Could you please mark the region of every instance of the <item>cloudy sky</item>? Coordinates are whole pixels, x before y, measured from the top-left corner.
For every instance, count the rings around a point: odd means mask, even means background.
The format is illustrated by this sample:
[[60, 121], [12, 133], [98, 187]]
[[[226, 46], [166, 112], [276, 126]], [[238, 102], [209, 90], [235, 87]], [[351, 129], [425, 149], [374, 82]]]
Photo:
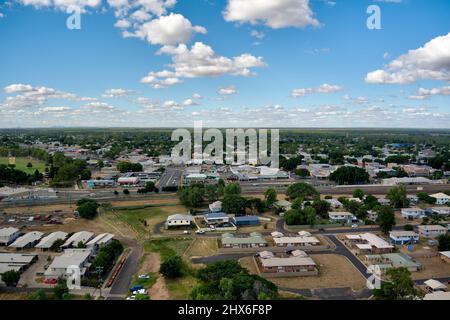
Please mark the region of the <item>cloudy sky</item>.
[[[217, 127], [391, 127], [450, 128], [450, 2], [446, 0], [263, 0], [0, 0], [0, 127], [100, 126], [105, 127], [192, 127], [195, 120], [203, 120], [204, 126]], [[369, 30], [366, 25], [369, 5], [377, 5], [381, 10], [381, 30]], [[81, 12], [81, 30], [71, 30], [66, 27], [70, 5], [79, 5]]]

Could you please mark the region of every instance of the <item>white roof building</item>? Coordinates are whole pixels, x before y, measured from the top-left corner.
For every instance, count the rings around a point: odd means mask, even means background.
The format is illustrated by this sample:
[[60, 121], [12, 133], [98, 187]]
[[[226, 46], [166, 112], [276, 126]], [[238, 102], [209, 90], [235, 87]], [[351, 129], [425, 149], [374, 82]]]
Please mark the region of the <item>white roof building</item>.
[[114, 237], [114, 235], [112, 234], [106, 233], [102, 233], [104, 234], [100, 234], [91, 240], [86, 244], [88, 248], [89, 247], [96, 246], [100, 246], [100, 247], [108, 244]]
[[25, 248], [31, 246], [33, 246], [36, 242], [42, 238], [43, 234], [42, 232], [34, 231], [32, 232], [26, 233], [26, 234], [16, 239], [13, 243], [9, 245], [9, 247], [21, 249], [21, 248]]
[[435, 291], [437, 292], [430, 293], [425, 295], [423, 299], [424, 300], [450, 300], [450, 292], [449, 292]]
[[444, 292], [447, 288], [447, 286], [441, 282], [437, 280], [433, 279], [430, 279], [424, 282], [424, 284], [432, 290], [435, 291], [439, 291], [443, 290]]
[[36, 246], [36, 248], [45, 249], [50, 249], [57, 240], [64, 240], [67, 236], [68, 234], [65, 232], [58, 231], [50, 234], [41, 239], [41, 240]]
[[8, 245], [8, 244], [16, 239], [19, 235], [19, 229], [18, 229], [11, 227], [6, 227], [8, 228], [4, 228], [0, 229], [0, 243], [4, 245]]
[[44, 274], [47, 279], [55, 279], [66, 276], [68, 272], [68, 267], [78, 267], [80, 270], [80, 275], [84, 275], [87, 269], [87, 263], [91, 253], [91, 249], [66, 249], [62, 255], [55, 258], [47, 269]]
[[263, 267], [279, 267], [300, 266], [315, 266], [316, 264], [312, 258], [308, 257], [292, 257], [284, 258], [274, 257], [276, 258], [262, 259], [261, 258], [261, 263]]
[[85, 244], [92, 238], [94, 234], [90, 232], [86, 231], [81, 231], [76, 233], [75, 233], [70, 237], [66, 241], [63, 245], [62, 247], [76, 246], [81, 242]]
[[433, 194], [429, 196], [437, 199], [436, 204], [440, 205], [444, 205], [445, 204], [450, 203], [450, 196], [444, 193], [435, 193], [437, 194]]
[[209, 208], [211, 212], [221, 212], [222, 210], [222, 202], [220, 201], [216, 201], [214, 202], [210, 204], [209, 203]]
[[320, 243], [320, 242], [317, 238], [313, 237], [302, 237], [298, 236], [300, 237], [287, 237], [273, 238], [274, 243], [278, 246], [301, 245], [315, 245]]

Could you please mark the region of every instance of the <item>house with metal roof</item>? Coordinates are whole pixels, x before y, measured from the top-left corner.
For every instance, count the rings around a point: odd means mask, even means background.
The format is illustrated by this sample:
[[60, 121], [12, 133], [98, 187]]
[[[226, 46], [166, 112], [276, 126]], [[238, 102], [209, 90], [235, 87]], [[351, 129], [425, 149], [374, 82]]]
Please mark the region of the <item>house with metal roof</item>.
[[26, 233], [26, 234], [16, 239], [13, 243], [9, 245], [9, 247], [14, 248], [18, 249], [17, 250], [21, 249], [30, 248], [37, 244], [41, 238], [42, 238], [43, 234], [42, 232], [34, 231], [32, 232]]
[[418, 231], [421, 236], [428, 238], [436, 238], [447, 233], [447, 228], [440, 225], [419, 225], [418, 227]]
[[4, 228], [0, 229], [0, 245], [6, 246], [8, 245], [18, 238], [20, 234], [19, 229], [11, 227], [6, 227], [8, 228]]
[[300, 236], [292, 237], [287, 237], [283, 236], [285, 237], [273, 238], [273, 240], [276, 246], [281, 247], [298, 247], [313, 246], [318, 245], [320, 244], [320, 240], [319, 240], [315, 237], [304, 237]]
[[101, 248], [109, 244], [113, 240], [114, 236], [114, 234], [107, 233], [103, 233], [98, 235], [92, 239], [86, 244], [87, 248], [91, 248], [95, 254], [100, 248]]
[[57, 231], [50, 234], [42, 238], [40, 242], [35, 247], [43, 250], [47, 250], [50, 249], [57, 240], [65, 240], [68, 235], [66, 232]]
[[293, 256], [289, 257], [276, 257], [264, 259], [259, 260], [261, 267], [262, 273], [281, 273], [284, 275], [289, 276], [289, 273], [312, 272], [317, 272], [316, 264], [312, 258], [308, 257], [296, 257]]
[[392, 268], [398, 268], [403, 267], [408, 269], [409, 271], [414, 272], [418, 271], [422, 269], [422, 265], [418, 262], [414, 261], [412, 258], [407, 255], [400, 253], [387, 253], [389, 254], [369, 255], [365, 256], [367, 262], [373, 265], [377, 265], [380, 269], [383, 274], [388, 270]]
[[228, 233], [224, 233], [221, 240], [223, 248], [248, 248], [265, 247], [269, 244], [267, 242], [261, 234], [254, 232], [249, 235], [250, 236], [244, 237], [237, 237], [232, 234]]
[[186, 214], [175, 214], [167, 217], [166, 222], [166, 227], [174, 227], [189, 226], [193, 223], [194, 219], [192, 215]]
[[226, 213], [222, 212], [216, 212], [212, 213], [209, 213], [204, 215], [204, 219], [207, 224], [209, 225], [211, 224], [226, 223], [230, 221], [230, 219]]
[[413, 231], [390, 231], [389, 236], [390, 242], [395, 245], [415, 244], [419, 242], [419, 234]]

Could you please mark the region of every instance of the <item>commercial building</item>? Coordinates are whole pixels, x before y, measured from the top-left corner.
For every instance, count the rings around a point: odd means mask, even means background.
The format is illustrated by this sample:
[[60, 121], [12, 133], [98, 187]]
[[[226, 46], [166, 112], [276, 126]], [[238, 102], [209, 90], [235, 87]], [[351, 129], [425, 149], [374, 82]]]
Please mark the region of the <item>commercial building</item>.
[[70, 236], [62, 246], [62, 248], [67, 248], [72, 246], [75, 247], [81, 242], [81, 243], [86, 244], [94, 235], [93, 233], [86, 231], [75, 232], [71, 237]]
[[413, 231], [391, 231], [389, 234], [390, 242], [395, 245], [415, 244], [419, 242], [419, 234]]
[[267, 242], [260, 233], [254, 232], [247, 237], [235, 237], [233, 234], [227, 233], [222, 234], [222, 238], [221, 240], [223, 248], [248, 248], [265, 247], [267, 246]]
[[236, 226], [252, 226], [259, 225], [260, 222], [259, 217], [255, 216], [236, 216], [238, 217], [233, 217], [233, 221]]
[[193, 217], [192, 215], [184, 214], [176, 214], [174, 215], [170, 215], [166, 220], [166, 227], [182, 227], [186, 226], [189, 227], [193, 222]]
[[34, 231], [32, 232], [26, 233], [26, 234], [16, 239], [13, 243], [9, 245], [9, 247], [14, 248], [18, 250], [23, 249], [30, 248], [37, 244], [41, 238], [42, 238], [43, 234], [42, 232]]
[[66, 232], [57, 231], [50, 234], [42, 238], [40, 242], [35, 247], [43, 250], [47, 250], [50, 249], [57, 240], [65, 240], [68, 235]]
[[447, 228], [440, 225], [419, 225], [418, 227], [418, 231], [421, 236], [428, 238], [435, 238], [439, 236], [447, 233]]
[[7, 246], [19, 237], [20, 234], [18, 229], [11, 227], [6, 227], [8, 228], [4, 228], [0, 229], [0, 245]]
[[78, 268], [80, 276], [84, 276], [89, 266], [89, 259], [91, 255], [91, 249], [66, 249], [62, 255], [55, 258], [44, 273], [45, 279], [54, 279], [63, 278], [70, 274], [71, 274], [69, 268]]

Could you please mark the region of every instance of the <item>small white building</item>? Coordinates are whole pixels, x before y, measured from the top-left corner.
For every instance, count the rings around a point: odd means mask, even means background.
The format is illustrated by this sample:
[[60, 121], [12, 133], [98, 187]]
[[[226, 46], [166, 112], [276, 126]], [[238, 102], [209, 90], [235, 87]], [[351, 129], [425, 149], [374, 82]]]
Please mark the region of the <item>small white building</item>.
[[17, 239], [18, 238], [20, 234], [18, 229], [11, 227], [6, 227], [8, 228], [4, 228], [0, 229], [0, 245], [7, 246]]
[[447, 228], [444, 227], [440, 225], [419, 225], [418, 228], [419, 234], [424, 237], [429, 238], [435, 238], [439, 236], [447, 233]]
[[343, 206], [343, 205], [339, 200], [335, 199], [325, 199], [325, 201], [329, 203], [331, 207], [331, 208], [335, 209], [342, 208]]
[[401, 214], [404, 218], [409, 219], [414, 219], [425, 216], [425, 210], [422, 209], [417, 207], [412, 207], [414, 208], [405, 208], [401, 209]]
[[91, 232], [85, 231], [82, 231], [75, 233], [70, 237], [66, 241], [62, 246], [62, 248], [67, 248], [71, 246], [76, 247], [80, 242], [84, 244], [88, 244], [86, 243], [95, 235]]
[[275, 246], [281, 247], [302, 246], [313, 246], [318, 245], [321, 243], [320, 242], [317, 238], [313, 237], [303, 237], [297, 236], [299, 237], [287, 237], [273, 238], [273, 240], [275, 244]]
[[193, 221], [193, 217], [192, 215], [184, 214], [177, 214], [173, 215], [170, 215], [166, 220], [166, 225], [167, 227], [171, 227], [190, 226], [191, 225]]
[[437, 291], [443, 292], [447, 291], [447, 286], [443, 283], [437, 280], [433, 279], [430, 279], [426, 281], [425, 280], [424, 284], [426, 288], [429, 292], [439, 292]]
[[279, 238], [284, 236], [284, 234], [278, 231], [273, 231], [275, 232], [271, 232], [271, 236], [274, 238]]
[[86, 244], [87, 248], [91, 248], [95, 254], [96, 253], [97, 253], [99, 249], [109, 244], [114, 238], [114, 234], [107, 233], [103, 233], [98, 235], [92, 239]]
[[450, 203], [450, 196], [444, 193], [438, 193], [430, 195], [430, 197], [436, 198], [436, 204], [439, 205], [444, 205]]
[[442, 216], [446, 216], [450, 214], [450, 207], [446, 206], [447, 207], [434, 207], [430, 208], [433, 213]]

